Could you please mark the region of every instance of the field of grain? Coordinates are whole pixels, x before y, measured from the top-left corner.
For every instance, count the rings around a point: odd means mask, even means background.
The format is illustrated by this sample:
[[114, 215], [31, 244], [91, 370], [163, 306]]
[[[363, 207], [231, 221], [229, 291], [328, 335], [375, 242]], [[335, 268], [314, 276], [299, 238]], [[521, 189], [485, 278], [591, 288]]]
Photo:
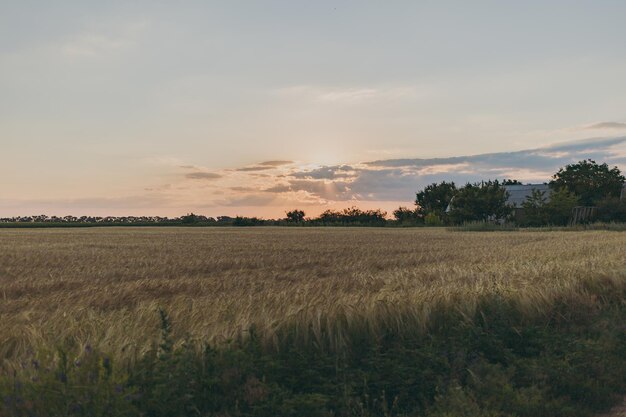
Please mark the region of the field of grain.
[[434, 307], [447, 305], [471, 316], [481, 296], [494, 295], [513, 299], [528, 315], [539, 314], [556, 299], [571, 296], [571, 303], [594, 304], [596, 296], [586, 295], [585, 286], [614, 286], [622, 289], [626, 280], [626, 234], [611, 232], [456, 232], [439, 229], [323, 228], [109, 228], [81, 229], [0, 230], [0, 356], [5, 364], [32, 354], [42, 347], [91, 345], [120, 357], [132, 357], [152, 347], [159, 334], [158, 309], [163, 307], [171, 317], [176, 341], [186, 337], [218, 343], [244, 335], [253, 324], [267, 345], [277, 344], [280, 330], [288, 326], [298, 337], [340, 348], [355, 328], [373, 335], [382, 329], [406, 326], [427, 327]]

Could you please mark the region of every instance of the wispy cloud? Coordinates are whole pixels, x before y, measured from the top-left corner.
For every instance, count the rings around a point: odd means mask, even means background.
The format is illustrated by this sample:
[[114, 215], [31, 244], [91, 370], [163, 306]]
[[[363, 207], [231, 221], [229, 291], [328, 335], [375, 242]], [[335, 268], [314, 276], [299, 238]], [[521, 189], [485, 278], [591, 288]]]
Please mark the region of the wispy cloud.
[[269, 170], [276, 168], [273, 166], [252, 166], [250, 167], [243, 167], [234, 169], [237, 171], [244, 172], [251, 172]]
[[185, 174], [185, 177], [189, 179], [202, 180], [213, 180], [217, 179], [222, 178], [222, 175], [216, 173], [206, 172], [193, 172], [191, 173]]
[[[162, 169], [170, 172], [166, 183], [143, 188], [144, 195], [114, 199], [60, 200], [56, 203], [49, 201], [33, 202], [31, 206], [40, 207], [42, 212], [51, 207], [75, 207], [90, 215], [89, 207], [102, 206], [101, 214], [107, 207], [119, 214], [125, 204], [136, 213], [152, 204], [168, 212], [183, 213], [189, 210], [206, 210], [210, 215], [232, 214], [264, 215], [259, 213], [282, 215], [286, 208], [306, 207], [309, 214], [330, 207], [338, 207], [355, 204], [389, 210], [396, 204], [410, 204], [416, 192], [432, 182], [453, 181], [459, 184], [487, 179], [510, 178], [528, 182], [545, 182], [562, 166], [589, 158], [626, 168], [626, 137], [588, 139], [559, 143], [543, 147], [516, 151], [436, 158], [386, 159], [359, 163], [328, 165], [299, 165], [290, 161], [265, 161], [252, 166], [218, 170], [184, 163], [175, 158], [166, 158]], [[8, 206], [4, 202], [5, 211], [15, 209]], [[4, 206], [0, 200], [0, 210]]]
[[529, 182], [544, 182], [560, 167], [579, 160], [589, 158], [616, 164], [622, 163], [623, 155], [615, 147], [626, 143], [626, 137], [581, 140], [556, 144], [540, 148], [519, 151], [439, 158], [416, 159], [395, 159], [366, 162], [359, 164], [326, 166], [294, 172], [287, 175], [287, 182], [265, 189], [273, 193], [303, 191], [324, 199], [347, 201], [351, 200], [396, 201], [411, 198], [414, 192], [432, 182], [446, 180], [461, 183], [497, 178], [513, 178]]
[[584, 126], [583, 129], [590, 130], [626, 130], [626, 123], [622, 122], [600, 122], [598, 123], [593, 124], [586, 126]]
[[361, 103], [376, 100], [393, 99], [408, 98], [416, 96], [418, 92], [416, 86], [372, 87], [333, 87], [306, 85], [297, 85], [276, 90], [278, 94], [285, 97], [296, 97], [300, 99], [307, 99], [324, 103]]
[[259, 165], [264, 166], [269, 166], [274, 167], [286, 165], [293, 164], [293, 161], [283, 160], [273, 160], [271, 161], [266, 161], [259, 163]]

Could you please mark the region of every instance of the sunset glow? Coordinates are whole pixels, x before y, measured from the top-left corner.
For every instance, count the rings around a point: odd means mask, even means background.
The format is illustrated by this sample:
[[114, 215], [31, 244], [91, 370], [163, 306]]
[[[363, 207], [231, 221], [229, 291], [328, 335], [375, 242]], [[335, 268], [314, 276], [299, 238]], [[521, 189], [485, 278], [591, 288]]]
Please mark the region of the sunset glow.
[[37, 4], [37, 14], [25, 1], [3, 6], [0, 21], [0, 216], [29, 215], [182, 215], [191, 211], [208, 215], [246, 215], [273, 218], [282, 217], [287, 209], [300, 208], [310, 217], [330, 208], [355, 206], [387, 210], [412, 205], [416, 190], [436, 180], [464, 182], [500, 178], [545, 182], [562, 165], [590, 157], [626, 169], [626, 30], [622, 22], [626, 6], [596, 7], [565, 2], [475, 5], [459, 2], [452, 6], [418, 2], [397, 2], [390, 6], [365, 2], [190, 2], [182, 6], [139, 1], [88, 5], [81, 2]]

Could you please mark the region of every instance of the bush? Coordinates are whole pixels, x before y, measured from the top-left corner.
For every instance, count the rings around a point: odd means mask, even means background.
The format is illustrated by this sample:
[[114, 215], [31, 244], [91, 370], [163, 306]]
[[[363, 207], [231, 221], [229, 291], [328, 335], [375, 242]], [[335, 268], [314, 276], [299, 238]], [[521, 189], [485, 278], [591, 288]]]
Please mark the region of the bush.
[[601, 200], [597, 202], [597, 211], [596, 220], [603, 222], [626, 222], [626, 201], [615, 197], [608, 197]]
[[433, 212], [427, 214], [424, 218], [424, 222], [426, 226], [433, 226], [431, 227], [442, 226], [444, 224], [442, 220], [438, 215]]

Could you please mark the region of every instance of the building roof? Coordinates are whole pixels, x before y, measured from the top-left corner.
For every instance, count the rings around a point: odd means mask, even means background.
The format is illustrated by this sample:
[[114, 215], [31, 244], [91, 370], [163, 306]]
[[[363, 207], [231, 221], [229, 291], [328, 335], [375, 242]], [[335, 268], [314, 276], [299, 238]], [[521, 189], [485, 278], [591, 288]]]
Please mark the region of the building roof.
[[537, 190], [543, 192], [546, 199], [549, 199], [550, 193], [550, 189], [548, 184], [527, 184], [525, 185], [508, 185], [504, 186], [504, 187], [508, 193], [507, 205], [508, 204], [515, 207], [521, 207], [528, 197], [532, 195], [533, 190]]

